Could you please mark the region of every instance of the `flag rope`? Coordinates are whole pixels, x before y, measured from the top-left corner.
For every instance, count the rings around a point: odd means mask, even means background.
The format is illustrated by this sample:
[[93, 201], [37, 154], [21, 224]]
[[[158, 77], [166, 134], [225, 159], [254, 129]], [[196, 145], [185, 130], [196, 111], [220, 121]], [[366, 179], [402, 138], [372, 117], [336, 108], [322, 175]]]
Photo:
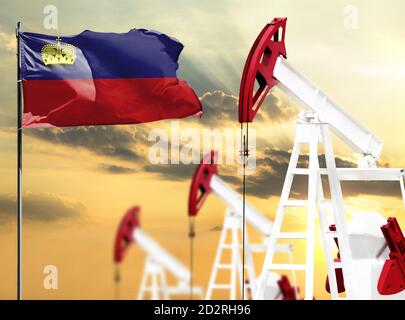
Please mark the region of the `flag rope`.
[[248, 132], [249, 130], [248, 123], [246, 123], [246, 135], [244, 132], [244, 127], [242, 122], [241, 125], [241, 154], [243, 161], [243, 180], [242, 187], [243, 193], [242, 197], [243, 201], [242, 200], [243, 205], [242, 212], [242, 282], [242, 300], [245, 300], [245, 245], [246, 227], [245, 218], [246, 196], [246, 161], [249, 155], [248, 142]]
[[120, 298], [120, 287], [121, 277], [120, 268], [118, 264], [115, 267], [115, 273], [114, 277], [115, 285], [115, 300], [119, 300]]
[[190, 269], [190, 300], [193, 300], [193, 288], [194, 268], [194, 248], [195, 228], [195, 217], [190, 215], [189, 220], [189, 231], [188, 235], [190, 242]]

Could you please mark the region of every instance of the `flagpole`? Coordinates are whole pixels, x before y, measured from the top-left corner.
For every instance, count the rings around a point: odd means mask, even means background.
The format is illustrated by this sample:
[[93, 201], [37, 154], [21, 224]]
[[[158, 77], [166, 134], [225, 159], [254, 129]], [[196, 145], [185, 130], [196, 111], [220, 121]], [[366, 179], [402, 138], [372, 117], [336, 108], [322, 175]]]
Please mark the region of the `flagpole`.
[[21, 74], [20, 39], [19, 35], [21, 27], [21, 22], [18, 22], [16, 27], [17, 47], [17, 300], [22, 300], [22, 91]]

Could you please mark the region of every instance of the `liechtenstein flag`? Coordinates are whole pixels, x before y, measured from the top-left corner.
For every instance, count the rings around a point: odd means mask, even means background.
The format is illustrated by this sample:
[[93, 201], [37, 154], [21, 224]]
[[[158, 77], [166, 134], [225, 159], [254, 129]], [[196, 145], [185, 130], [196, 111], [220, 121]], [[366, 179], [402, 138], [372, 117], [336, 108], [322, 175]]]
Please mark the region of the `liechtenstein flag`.
[[177, 78], [178, 58], [183, 48], [179, 41], [159, 32], [142, 29], [133, 29], [127, 33], [105, 33], [86, 31], [74, 36], [58, 37], [32, 33], [20, 33], [21, 72], [23, 87], [23, 127], [54, 127], [90, 125], [127, 124], [143, 123], [162, 119], [181, 118], [202, 113], [202, 108], [200, 102], [194, 91], [183, 81]]

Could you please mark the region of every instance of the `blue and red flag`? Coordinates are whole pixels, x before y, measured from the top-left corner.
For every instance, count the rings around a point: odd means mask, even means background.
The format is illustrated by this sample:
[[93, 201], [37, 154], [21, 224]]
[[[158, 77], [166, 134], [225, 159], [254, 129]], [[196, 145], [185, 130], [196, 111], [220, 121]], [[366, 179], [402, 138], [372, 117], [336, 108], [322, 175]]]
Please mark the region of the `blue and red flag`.
[[126, 33], [105, 33], [86, 31], [74, 36], [58, 37], [32, 33], [20, 33], [21, 71], [24, 103], [23, 114], [23, 127], [56, 127], [86, 125], [131, 124], [174, 118], [181, 118], [202, 112], [201, 104], [193, 89], [189, 87], [185, 81], [177, 78], [178, 58], [183, 48], [180, 42], [164, 34], [143, 29], [133, 29]]

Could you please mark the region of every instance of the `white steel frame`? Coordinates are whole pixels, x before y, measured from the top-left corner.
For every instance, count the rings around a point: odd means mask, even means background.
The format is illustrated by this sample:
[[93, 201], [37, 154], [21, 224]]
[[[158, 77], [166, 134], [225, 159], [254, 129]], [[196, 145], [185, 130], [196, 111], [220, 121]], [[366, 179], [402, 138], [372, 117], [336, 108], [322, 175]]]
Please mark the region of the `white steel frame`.
[[[305, 272], [305, 299], [313, 299], [314, 261], [315, 219], [317, 210], [319, 215], [321, 230], [321, 236], [324, 247], [332, 298], [339, 298], [336, 284], [335, 269], [342, 268], [344, 278], [347, 300], [356, 297], [350, 282], [352, 260], [347, 231], [346, 218], [340, 181], [399, 181], [403, 201], [405, 205], [404, 170], [400, 169], [377, 168], [376, 163], [380, 156], [383, 144], [374, 134], [353, 118], [342, 108], [289, 64], [283, 57], [278, 56], [273, 74], [279, 83], [279, 87], [296, 98], [306, 112], [302, 112], [298, 118], [295, 140], [273, 228], [258, 285], [258, 299], [263, 296], [266, 274], [270, 270], [301, 270]], [[285, 264], [281, 265], [273, 264], [277, 239], [303, 239], [307, 240], [305, 264]], [[328, 127], [356, 152], [360, 153], [362, 157], [359, 162], [359, 166], [365, 168], [336, 168], [332, 144]], [[307, 231], [303, 233], [280, 232], [285, 210], [289, 206], [300, 206], [308, 208], [307, 225]], [[308, 200], [290, 200], [289, 197], [293, 176], [300, 174], [308, 174]], [[305, 169], [297, 167], [301, 144], [309, 144], [309, 167]], [[335, 224], [337, 228], [337, 232], [329, 232], [325, 213], [328, 206], [332, 209]], [[324, 199], [321, 180], [321, 175], [327, 175], [331, 197], [330, 202]], [[333, 238], [338, 238], [341, 259], [341, 263], [334, 263], [332, 254]], [[326, 168], [319, 168], [318, 153], [318, 146], [321, 142], [324, 146]]]

